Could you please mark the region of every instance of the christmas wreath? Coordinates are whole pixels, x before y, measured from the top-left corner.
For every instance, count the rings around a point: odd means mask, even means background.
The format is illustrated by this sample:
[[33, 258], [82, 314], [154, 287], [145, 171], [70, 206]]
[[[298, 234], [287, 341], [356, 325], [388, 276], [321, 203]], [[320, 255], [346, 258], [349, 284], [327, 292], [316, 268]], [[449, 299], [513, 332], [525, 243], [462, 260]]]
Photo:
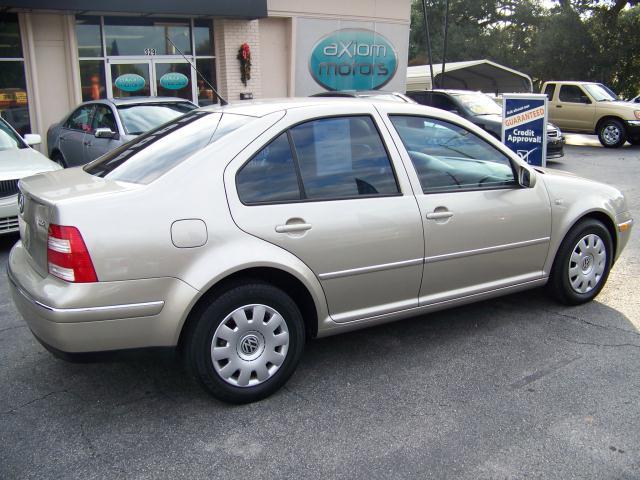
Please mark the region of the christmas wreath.
[[248, 81], [251, 77], [251, 54], [249, 45], [247, 43], [243, 43], [240, 48], [238, 52], [237, 58], [240, 62], [241, 80], [246, 87]]

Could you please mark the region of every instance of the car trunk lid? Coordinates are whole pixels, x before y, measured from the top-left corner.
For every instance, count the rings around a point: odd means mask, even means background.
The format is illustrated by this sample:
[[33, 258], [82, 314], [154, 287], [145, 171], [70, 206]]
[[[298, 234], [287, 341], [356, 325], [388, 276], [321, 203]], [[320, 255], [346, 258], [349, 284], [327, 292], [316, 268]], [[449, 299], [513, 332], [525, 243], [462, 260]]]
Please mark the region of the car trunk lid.
[[73, 168], [24, 178], [20, 180], [19, 187], [21, 194], [19, 198], [19, 223], [21, 240], [28, 254], [28, 260], [34, 269], [43, 277], [48, 274], [47, 251], [49, 224], [69, 223], [62, 215], [64, 211], [64, 204], [80, 202], [89, 197], [101, 196], [126, 191], [140, 186], [119, 182], [115, 182], [87, 174], [82, 168]]

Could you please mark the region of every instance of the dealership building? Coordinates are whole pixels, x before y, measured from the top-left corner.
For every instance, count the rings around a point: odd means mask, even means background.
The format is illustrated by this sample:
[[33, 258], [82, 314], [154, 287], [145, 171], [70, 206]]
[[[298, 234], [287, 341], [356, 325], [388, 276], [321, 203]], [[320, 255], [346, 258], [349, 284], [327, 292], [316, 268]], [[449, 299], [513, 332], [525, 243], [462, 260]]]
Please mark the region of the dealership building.
[[81, 0], [0, 0], [0, 115], [23, 134], [31, 132], [41, 134], [82, 101], [125, 96], [170, 96], [188, 99], [201, 106], [217, 102], [212, 85], [229, 101], [307, 95], [328, 90], [380, 88], [401, 91], [405, 90], [411, 0], [325, 0], [321, 2], [306, 0], [111, 0], [107, 2], [88, 2]]

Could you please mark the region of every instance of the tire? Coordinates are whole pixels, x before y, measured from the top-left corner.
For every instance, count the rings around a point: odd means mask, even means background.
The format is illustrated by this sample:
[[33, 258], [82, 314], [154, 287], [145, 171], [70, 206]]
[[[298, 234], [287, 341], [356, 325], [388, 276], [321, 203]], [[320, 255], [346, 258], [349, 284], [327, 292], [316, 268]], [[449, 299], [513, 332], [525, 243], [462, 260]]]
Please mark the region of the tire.
[[233, 286], [203, 305], [187, 332], [183, 352], [186, 369], [197, 381], [217, 399], [231, 403], [248, 403], [262, 399], [272, 394], [285, 384], [294, 371], [301, 357], [304, 348], [305, 332], [302, 316], [295, 302], [282, 290], [266, 283], [251, 281]]
[[552, 295], [559, 301], [568, 305], [576, 305], [588, 302], [597, 296], [606, 283], [612, 263], [613, 247], [611, 236], [608, 230], [601, 222], [591, 219], [587, 219], [580, 222], [571, 229], [563, 241], [556, 255], [548, 287]]
[[618, 148], [624, 145], [627, 138], [626, 131], [623, 123], [616, 119], [608, 119], [603, 121], [598, 130], [598, 137], [602, 145], [607, 148]]
[[63, 168], [67, 168], [66, 162], [64, 160], [61, 153], [57, 152], [56, 152], [51, 156], [51, 160], [59, 165]]

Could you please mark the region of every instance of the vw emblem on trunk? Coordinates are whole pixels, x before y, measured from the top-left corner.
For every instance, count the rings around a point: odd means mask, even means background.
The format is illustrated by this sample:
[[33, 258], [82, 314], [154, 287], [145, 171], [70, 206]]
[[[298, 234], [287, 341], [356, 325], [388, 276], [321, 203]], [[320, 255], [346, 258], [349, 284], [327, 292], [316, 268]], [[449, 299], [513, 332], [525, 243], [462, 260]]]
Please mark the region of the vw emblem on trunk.
[[19, 193], [18, 196], [18, 200], [19, 212], [20, 214], [24, 213], [24, 206], [25, 202], [24, 197], [22, 193]]
[[242, 339], [240, 347], [242, 353], [246, 355], [251, 355], [255, 353], [258, 349], [259, 345], [259, 341], [256, 335], [248, 335]]

